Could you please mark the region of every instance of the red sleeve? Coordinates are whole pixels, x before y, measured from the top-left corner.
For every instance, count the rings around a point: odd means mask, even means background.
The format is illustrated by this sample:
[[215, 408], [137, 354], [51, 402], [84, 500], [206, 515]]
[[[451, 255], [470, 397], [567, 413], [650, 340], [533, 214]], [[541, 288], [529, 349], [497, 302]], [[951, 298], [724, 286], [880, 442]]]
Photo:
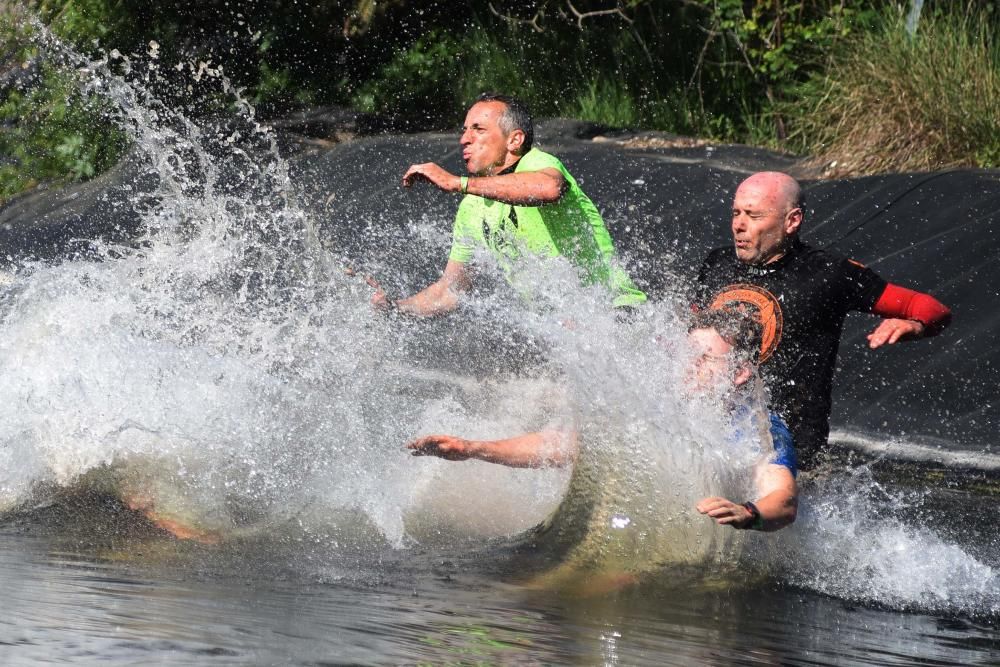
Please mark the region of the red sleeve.
[[926, 328], [925, 335], [931, 336], [941, 332], [951, 322], [951, 311], [944, 305], [929, 295], [895, 285], [890, 283], [886, 287], [884, 291], [872, 309], [873, 313], [885, 318], [899, 318], [920, 321]]

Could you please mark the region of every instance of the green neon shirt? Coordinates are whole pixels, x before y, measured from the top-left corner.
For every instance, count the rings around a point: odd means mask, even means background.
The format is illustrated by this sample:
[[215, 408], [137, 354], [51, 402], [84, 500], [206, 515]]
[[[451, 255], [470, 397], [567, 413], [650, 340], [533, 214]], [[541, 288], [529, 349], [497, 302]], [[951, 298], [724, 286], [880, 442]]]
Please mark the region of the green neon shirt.
[[487, 247], [506, 271], [523, 252], [545, 257], [566, 256], [583, 270], [583, 284], [604, 284], [613, 293], [615, 306], [636, 305], [646, 301], [646, 295], [636, 287], [627, 273], [615, 264], [613, 243], [600, 213], [565, 167], [555, 156], [533, 148], [520, 159], [513, 173], [537, 171], [548, 168], [555, 168], [563, 175], [568, 188], [557, 202], [540, 206], [517, 206], [467, 194], [460, 203], [453, 229], [453, 243], [449, 257], [451, 261], [466, 263], [471, 260], [477, 246]]

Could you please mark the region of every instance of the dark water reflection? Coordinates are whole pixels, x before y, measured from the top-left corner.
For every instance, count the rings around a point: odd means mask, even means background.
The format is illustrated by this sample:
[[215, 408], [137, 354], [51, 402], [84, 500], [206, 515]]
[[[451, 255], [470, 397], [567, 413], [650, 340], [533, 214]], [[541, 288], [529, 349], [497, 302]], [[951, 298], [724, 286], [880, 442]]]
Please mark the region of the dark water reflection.
[[1000, 637], [994, 619], [943, 617], [861, 607], [775, 582], [670, 583], [593, 598], [571, 598], [523, 588], [473, 562], [407, 550], [362, 563], [336, 563], [318, 551], [307, 557], [284, 546], [243, 545], [238, 548], [196, 547], [156, 535], [117, 539], [101, 546], [66, 535], [35, 534], [20, 527], [0, 533], [0, 580], [4, 593], [4, 613], [0, 619], [0, 661], [4, 664], [54, 663], [151, 664], [525, 664], [786, 665], [790, 664], [929, 665], [984, 665], [1000, 663]]

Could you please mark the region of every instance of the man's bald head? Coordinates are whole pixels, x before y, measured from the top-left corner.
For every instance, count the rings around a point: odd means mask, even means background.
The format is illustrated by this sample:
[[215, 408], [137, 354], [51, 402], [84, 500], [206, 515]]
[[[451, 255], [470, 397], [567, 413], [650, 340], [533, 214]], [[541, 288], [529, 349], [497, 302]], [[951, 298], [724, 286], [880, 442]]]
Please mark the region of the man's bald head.
[[802, 194], [800, 185], [796, 180], [787, 174], [780, 172], [769, 171], [755, 173], [743, 181], [737, 189], [737, 194], [742, 188], [754, 189], [766, 193], [769, 199], [776, 205], [786, 211], [801, 207]]
[[734, 197], [732, 225], [736, 254], [740, 261], [752, 264], [764, 264], [774, 261], [782, 256], [798, 232], [802, 220], [801, 189], [797, 181], [788, 175], [780, 172], [758, 172], [743, 181], [738, 188]]

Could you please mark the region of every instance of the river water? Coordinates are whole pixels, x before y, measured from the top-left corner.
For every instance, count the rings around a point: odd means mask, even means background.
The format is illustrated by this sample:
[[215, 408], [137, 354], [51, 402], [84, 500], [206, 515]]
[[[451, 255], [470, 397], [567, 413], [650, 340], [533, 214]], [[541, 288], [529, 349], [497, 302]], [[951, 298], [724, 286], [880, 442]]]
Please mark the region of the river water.
[[[992, 519], [1000, 509], [988, 476], [899, 475], [892, 466], [851, 463], [804, 480], [799, 521], [777, 535], [740, 534], [717, 528], [690, 511], [694, 500], [710, 493], [748, 493], [750, 448], [710, 446], [724, 440], [720, 406], [694, 405], [678, 388], [685, 364], [680, 297], [667, 296], [625, 325], [606, 312], [600, 291], [580, 288], [569, 266], [523, 266], [528, 286], [544, 269], [545, 291], [494, 289], [473, 295], [455, 318], [425, 324], [372, 316], [368, 286], [296, 201], [297, 190], [272, 138], [217, 71], [191, 64], [190, 76], [213, 77], [237, 109], [227, 123], [201, 126], [158, 101], [148, 78], [158, 72], [155, 53], [89, 62], [50, 42], [53, 53], [79, 69], [82, 85], [116, 103], [116, 121], [136, 142], [128, 202], [141, 224], [126, 241], [81, 243], [84, 251], [50, 261], [19, 259], [5, 276], [0, 299], [0, 526], [0, 575], [6, 602], [0, 629], [0, 655], [6, 663], [55, 662], [157, 664], [607, 663], [612, 664], [995, 664], [1000, 658], [1000, 551]], [[402, 446], [414, 436], [437, 431], [488, 438], [568, 424], [582, 432], [581, 460], [597, 471], [576, 495], [566, 470], [527, 471], [410, 457]], [[407, 222], [403, 250], [430, 247], [442, 257], [448, 239], [425, 217]], [[582, 530], [572, 548], [554, 548], [560, 526], [532, 533], [559, 506]], [[392, 264], [359, 267], [405, 283]], [[195, 539], [179, 539], [162, 528], [180, 526]]]

